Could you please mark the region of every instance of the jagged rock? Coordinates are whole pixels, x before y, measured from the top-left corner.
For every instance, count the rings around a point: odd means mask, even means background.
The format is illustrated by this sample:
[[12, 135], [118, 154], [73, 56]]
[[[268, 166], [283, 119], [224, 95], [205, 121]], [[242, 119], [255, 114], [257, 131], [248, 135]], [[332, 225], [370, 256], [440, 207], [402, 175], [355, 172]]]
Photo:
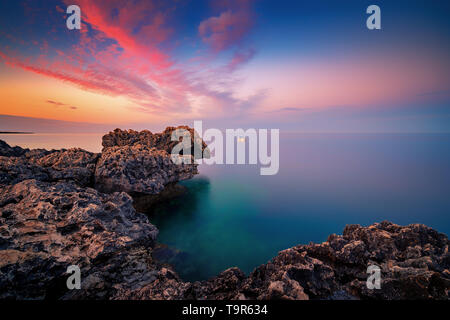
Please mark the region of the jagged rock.
[[8, 145], [5, 141], [1, 140], [0, 141], [0, 156], [4, 156], [8, 157], [12, 156], [17, 157], [23, 155], [26, 151], [27, 153], [28, 149], [24, 149], [18, 146], [12, 147]]
[[[103, 136], [102, 141], [103, 148], [101, 156], [97, 164], [95, 175], [95, 185], [98, 190], [105, 192], [124, 191], [136, 197], [157, 194], [164, 190], [165, 186], [179, 181], [192, 178], [197, 172], [197, 165], [194, 159], [203, 157], [203, 153], [194, 157], [195, 145], [209, 157], [209, 151], [205, 143], [192, 128], [184, 126], [166, 128], [163, 132], [154, 134], [147, 130], [139, 132], [132, 130], [125, 131], [117, 129]], [[172, 132], [177, 129], [183, 129], [191, 138], [191, 155], [179, 154], [186, 160], [190, 163], [174, 163], [171, 156], [172, 148], [180, 142], [171, 140]]]
[[26, 158], [20, 157], [8, 157], [0, 156], [0, 186], [18, 183], [18, 182], [29, 179], [35, 179], [43, 181], [49, 181], [50, 179], [48, 171], [43, 168], [42, 167], [29, 162]]
[[197, 167], [191, 155], [191, 164], [176, 164], [172, 162], [170, 154], [163, 150], [159, 150], [145, 145], [136, 144], [131, 146], [111, 147], [104, 149], [98, 162], [95, 173], [95, 184], [97, 189], [103, 192], [123, 191], [133, 195], [156, 194], [162, 191], [166, 185], [172, 183], [191, 178], [198, 173]]
[[149, 259], [151, 249], [157, 235], [157, 229], [150, 223], [145, 215], [136, 212], [133, 207], [131, 197], [125, 193], [102, 194], [91, 188], [81, 188], [71, 183], [48, 183], [35, 180], [27, 180], [2, 188], [0, 194], [0, 298], [28, 299], [59, 298], [66, 294], [70, 296], [75, 293], [68, 292], [65, 282], [68, 276], [65, 272], [68, 266], [74, 264], [80, 267], [83, 277], [83, 290], [76, 290], [78, 295], [87, 295], [91, 293], [93, 297], [100, 298], [108, 297], [119, 288], [133, 288], [152, 280], [152, 275], [156, 268], [138, 265]]
[[187, 126], [180, 126], [176, 127], [168, 127], [161, 133], [153, 133], [147, 130], [140, 131], [115, 129], [114, 131], [103, 136], [102, 140], [103, 150], [110, 147], [119, 146], [119, 147], [126, 146], [143, 145], [160, 150], [164, 150], [169, 154], [171, 154], [173, 147], [179, 143], [178, 141], [172, 141], [171, 138], [173, 130], [181, 129], [189, 132], [190, 136], [192, 149], [191, 150], [191, 155], [194, 155], [194, 147], [196, 144], [199, 150], [204, 151], [203, 156], [200, 154], [195, 154], [195, 158], [198, 159], [209, 156], [209, 151], [206, 144], [198, 134], [191, 128]]
[[133, 289], [121, 289], [111, 298], [115, 300], [146, 300], [150, 299], [155, 300], [177, 300], [186, 299], [186, 293], [190, 290], [191, 284], [187, 282], [183, 282], [174, 271], [167, 267], [163, 267], [158, 270], [155, 280], [139, 288]]
[[242, 298], [239, 292], [243, 282], [246, 278], [245, 274], [238, 268], [234, 267], [221, 272], [218, 276], [206, 281], [198, 282], [193, 283], [189, 289], [185, 294], [185, 298], [190, 299], [204, 300], [205, 299], [217, 299], [221, 300], [238, 299]]
[[[27, 179], [34, 179], [51, 182], [58, 181], [74, 181], [82, 186], [93, 186], [95, 167], [99, 154], [92, 153], [78, 148], [55, 150], [48, 151], [43, 149], [28, 150], [19, 148], [23, 151], [17, 152], [5, 152], [5, 154], [10, 154], [10, 156], [0, 156], [0, 185], [14, 184]], [[12, 150], [14, 150], [1, 140], [0, 142], [6, 144]]]
[[[343, 236], [330, 235], [327, 242], [320, 244], [300, 245], [283, 251], [269, 263], [261, 266], [251, 273], [236, 293], [235, 298], [240, 296], [249, 299], [281, 298], [290, 299], [306, 298], [315, 299], [424, 299], [449, 299], [450, 279], [450, 255], [448, 251], [449, 241], [447, 237], [424, 225], [416, 224], [402, 227], [386, 221], [366, 227], [355, 225], [349, 225], [345, 228]], [[367, 289], [367, 267], [372, 264], [379, 266], [381, 270], [381, 289]]]

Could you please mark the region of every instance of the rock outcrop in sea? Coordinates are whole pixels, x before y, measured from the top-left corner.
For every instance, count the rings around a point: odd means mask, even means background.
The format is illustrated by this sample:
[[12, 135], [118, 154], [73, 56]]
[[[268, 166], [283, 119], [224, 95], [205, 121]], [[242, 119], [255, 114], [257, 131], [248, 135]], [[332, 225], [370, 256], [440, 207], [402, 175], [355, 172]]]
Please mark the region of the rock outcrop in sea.
[[[147, 130], [139, 132], [132, 130], [125, 131], [117, 129], [104, 136], [102, 140], [103, 149], [95, 171], [95, 185], [98, 190], [105, 192], [123, 191], [133, 195], [151, 195], [160, 193], [166, 185], [191, 178], [198, 173], [197, 166], [195, 159], [202, 158], [203, 154], [208, 152], [207, 146], [193, 129], [186, 126], [167, 127], [162, 133], [153, 134]], [[172, 149], [180, 142], [171, 140], [172, 133], [176, 130], [184, 130], [191, 145], [190, 155], [184, 155], [189, 158], [190, 163], [174, 164], [171, 159]], [[197, 149], [201, 154], [194, 154]]]
[[[135, 210], [154, 201], [142, 200], [142, 196], [154, 197], [172, 188], [177, 181], [190, 178], [197, 173], [197, 164], [176, 165], [170, 161], [170, 150], [177, 142], [170, 141], [171, 133], [175, 128], [171, 127], [160, 133], [115, 130], [103, 137], [103, 149], [101, 155], [74, 148], [66, 150], [23, 149], [0, 142], [0, 299], [444, 299], [449, 300], [450, 278], [450, 264], [449, 241], [447, 236], [423, 225], [398, 226], [389, 222], [377, 223], [368, 227], [348, 224], [342, 235], [330, 235], [326, 243], [301, 245], [282, 251], [268, 263], [260, 266], [247, 276], [237, 268], [230, 268], [210, 280], [198, 282], [184, 282], [170, 266], [157, 261], [152, 255], [157, 239], [158, 230], [145, 215]], [[71, 265], [77, 265], [81, 268], [82, 286], [81, 290], [67, 290], [67, 267]], [[366, 285], [368, 265], [378, 265], [381, 269], [381, 289], [368, 289]], [[207, 151], [206, 144], [193, 133], [191, 141]], [[133, 197], [138, 200], [138, 206], [133, 205]], [[192, 133], [192, 128], [181, 127]]]
[[177, 127], [168, 127], [161, 133], [152, 133], [148, 130], [139, 131], [115, 129], [114, 131], [103, 136], [102, 141], [103, 150], [110, 147], [118, 147], [139, 145], [143, 145], [160, 150], [163, 150], [170, 154], [173, 148], [179, 141], [172, 141], [172, 134], [177, 130], [182, 130], [183, 136], [189, 134], [187, 137], [191, 142], [191, 150], [190, 154], [195, 156], [196, 160], [205, 156], [205, 153], [201, 154], [196, 154], [195, 147], [204, 152], [208, 152], [206, 143], [201, 138], [193, 129], [187, 126], [179, 126]]
[[95, 174], [95, 187], [102, 192], [108, 192], [123, 191], [133, 195], [159, 194], [167, 184], [192, 178], [198, 171], [192, 155], [190, 164], [176, 164], [172, 162], [170, 154], [163, 150], [159, 150], [145, 145], [138, 144], [131, 146], [117, 146], [105, 148], [101, 155], [96, 167]]

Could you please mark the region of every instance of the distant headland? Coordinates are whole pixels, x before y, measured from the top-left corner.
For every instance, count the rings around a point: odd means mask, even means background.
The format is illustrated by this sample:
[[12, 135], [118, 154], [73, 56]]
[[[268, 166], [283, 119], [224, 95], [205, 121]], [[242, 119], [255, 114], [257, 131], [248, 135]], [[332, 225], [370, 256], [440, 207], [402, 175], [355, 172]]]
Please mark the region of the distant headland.
[[34, 134], [34, 132], [28, 132], [12, 131], [0, 131], [0, 134]]

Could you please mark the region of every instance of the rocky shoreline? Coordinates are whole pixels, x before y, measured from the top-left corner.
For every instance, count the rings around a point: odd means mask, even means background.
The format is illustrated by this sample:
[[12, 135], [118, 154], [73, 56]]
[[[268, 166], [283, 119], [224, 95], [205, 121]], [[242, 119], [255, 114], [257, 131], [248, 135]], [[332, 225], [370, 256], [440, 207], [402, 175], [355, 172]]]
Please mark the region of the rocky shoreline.
[[[64, 150], [23, 149], [19, 147], [11, 147], [0, 139], [0, 299], [278, 299], [449, 299], [450, 279], [450, 264], [449, 241], [447, 236], [423, 225], [398, 226], [389, 222], [382, 222], [366, 227], [355, 225], [346, 225], [342, 235], [330, 235], [325, 243], [301, 245], [281, 251], [275, 258], [246, 275], [237, 268], [231, 268], [206, 281], [186, 282], [179, 278], [171, 266], [160, 262], [153, 256], [158, 230], [141, 211], [143, 207], [152, 205], [159, 195], [164, 195], [178, 181], [191, 178], [198, 173], [196, 163], [176, 165], [171, 162], [170, 151], [175, 143], [170, 138], [173, 126], [159, 133], [116, 130], [103, 137], [103, 149], [100, 155], [76, 148]], [[66, 286], [68, 265], [77, 265], [81, 268], [82, 286], [80, 290], [68, 290]], [[367, 267], [372, 264], [381, 267], [381, 289], [367, 289]], [[192, 143], [201, 145], [201, 150], [206, 150], [207, 145], [192, 133]], [[189, 127], [178, 127], [191, 131]]]

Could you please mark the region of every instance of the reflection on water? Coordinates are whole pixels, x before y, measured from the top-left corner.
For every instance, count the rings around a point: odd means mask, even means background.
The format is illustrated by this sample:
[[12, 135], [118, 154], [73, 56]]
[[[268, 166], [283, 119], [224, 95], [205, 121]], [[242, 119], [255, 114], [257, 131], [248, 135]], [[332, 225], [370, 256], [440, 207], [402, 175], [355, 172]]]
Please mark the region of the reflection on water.
[[173, 199], [159, 203], [155, 206], [151, 208], [147, 212], [152, 218], [153, 221], [161, 226], [166, 228], [173, 224], [177, 225], [180, 220], [182, 221], [186, 220], [186, 216], [190, 216], [196, 213], [198, 208], [198, 203], [209, 197], [210, 186], [210, 182], [208, 178], [204, 176], [198, 176], [194, 179], [178, 183], [187, 189], [186, 190], [183, 195], [175, 197]]
[[198, 254], [204, 254], [195, 251], [198, 243], [192, 243], [192, 233], [199, 231], [199, 227], [203, 225], [202, 220], [206, 218], [197, 213], [201, 212], [199, 208], [204, 200], [209, 198], [210, 184], [208, 177], [201, 176], [188, 181], [179, 183], [186, 188], [186, 192], [182, 195], [166, 201], [160, 202], [150, 208], [146, 211], [152, 223], [156, 225], [160, 230], [159, 241], [165, 245], [158, 246], [153, 255], [161, 261], [172, 264], [183, 279], [197, 279], [209, 270], [208, 262], [204, 267], [204, 260], [199, 260]]
[[[280, 250], [302, 243], [325, 241], [330, 233], [341, 233], [345, 225], [351, 223], [366, 225], [385, 220], [400, 224], [423, 223], [450, 235], [450, 134], [335, 134], [281, 134], [280, 139], [280, 172], [274, 176], [259, 176], [259, 165], [251, 166], [199, 165], [200, 176], [181, 183], [187, 191], [179, 197], [155, 205], [149, 214], [151, 222], [160, 229], [159, 242], [167, 244], [169, 248], [163, 248], [157, 253], [163, 258], [172, 261], [182, 277], [188, 280], [206, 279], [234, 265], [248, 273], [260, 264], [265, 263]], [[13, 146], [54, 148], [80, 146], [91, 151], [101, 151], [101, 134], [95, 135], [0, 136]]]

